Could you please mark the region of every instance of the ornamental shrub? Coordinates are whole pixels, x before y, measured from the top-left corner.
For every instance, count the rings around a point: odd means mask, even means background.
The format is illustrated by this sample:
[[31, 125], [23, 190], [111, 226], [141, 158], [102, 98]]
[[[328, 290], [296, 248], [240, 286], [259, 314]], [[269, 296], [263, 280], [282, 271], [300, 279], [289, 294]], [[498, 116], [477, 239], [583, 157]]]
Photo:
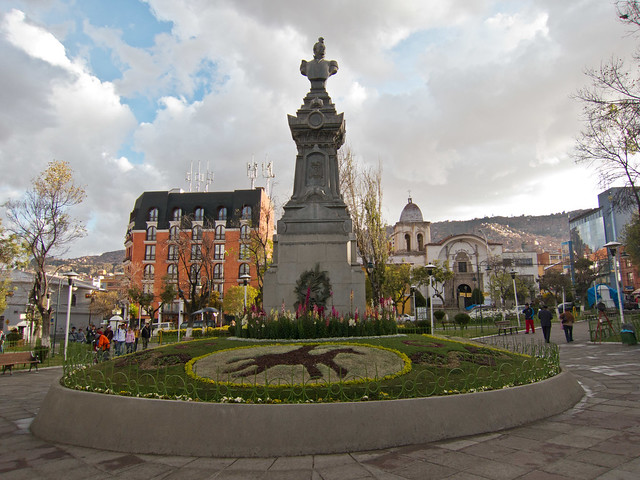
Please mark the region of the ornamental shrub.
[[471, 319], [469, 315], [465, 313], [459, 313], [455, 315], [454, 320], [460, 327], [461, 329], [466, 327], [469, 323]]
[[433, 312], [435, 320], [436, 320], [440, 322], [441, 321], [445, 318], [446, 314], [446, 312], [442, 310], [437, 310]]

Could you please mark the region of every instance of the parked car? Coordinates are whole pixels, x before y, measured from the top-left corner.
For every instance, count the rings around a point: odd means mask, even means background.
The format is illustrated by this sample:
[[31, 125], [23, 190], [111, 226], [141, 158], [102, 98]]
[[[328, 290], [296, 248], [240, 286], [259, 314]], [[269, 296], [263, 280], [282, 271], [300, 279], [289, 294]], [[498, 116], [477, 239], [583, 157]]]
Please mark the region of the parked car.
[[174, 327], [172, 322], [157, 322], [152, 324], [151, 328], [152, 332], [173, 330], [176, 327]]
[[415, 321], [415, 317], [407, 314], [403, 314], [397, 317], [397, 322], [400, 323], [414, 322]]
[[566, 303], [562, 303], [558, 304], [557, 309], [557, 313], [560, 314], [564, 312], [565, 308], [566, 308], [567, 311], [571, 311], [573, 309], [574, 305], [574, 303], [572, 302], [564, 302]]

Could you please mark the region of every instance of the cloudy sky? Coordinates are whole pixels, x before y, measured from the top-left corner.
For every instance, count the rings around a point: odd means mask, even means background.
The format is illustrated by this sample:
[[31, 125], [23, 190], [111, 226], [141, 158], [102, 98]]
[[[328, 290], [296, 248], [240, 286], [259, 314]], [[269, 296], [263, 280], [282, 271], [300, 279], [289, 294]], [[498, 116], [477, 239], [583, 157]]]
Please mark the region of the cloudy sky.
[[[312, 46], [320, 35], [325, 38], [327, 58], [337, 60], [341, 69], [326, 85], [338, 111], [345, 113], [348, 145], [363, 165], [383, 165], [386, 222], [394, 224], [411, 193], [427, 221], [460, 220], [489, 215], [547, 214], [597, 206], [598, 180], [588, 168], [575, 165], [570, 155], [580, 124], [580, 106], [569, 96], [586, 83], [584, 68], [596, 67], [613, 56], [629, 57], [639, 43], [619, 21], [609, 0], [538, 0], [506, 1], [482, 0], [330, 0], [319, 1], [266, 0], [4, 0], [0, 5], [0, 165], [0, 203], [21, 196], [33, 177], [53, 159], [69, 161], [88, 196], [74, 214], [87, 224], [89, 235], [72, 246], [69, 257], [121, 249], [128, 218], [136, 198], [145, 190], [190, 189], [184, 176], [192, 163], [215, 174], [210, 191], [250, 188], [246, 162], [274, 162], [274, 198], [280, 206], [291, 196], [296, 149], [288, 128], [286, 114], [295, 114], [309, 88], [309, 81], [299, 73], [300, 60], [312, 58]], [[266, 180], [259, 174], [256, 185], [265, 186]]]

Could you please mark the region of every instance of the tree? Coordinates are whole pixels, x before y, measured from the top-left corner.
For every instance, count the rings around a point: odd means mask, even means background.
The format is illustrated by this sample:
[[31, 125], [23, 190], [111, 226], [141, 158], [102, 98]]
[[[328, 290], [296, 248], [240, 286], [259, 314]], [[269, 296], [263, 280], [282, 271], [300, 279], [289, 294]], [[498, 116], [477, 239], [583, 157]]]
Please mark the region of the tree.
[[[432, 279], [431, 284], [433, 292], [432, 296], [440, 299], [443, 305], [445, 303], [444, 292], [447, 282], [451, 281], [454, 277], [454, 274], [449, 267], [448, 261], [441, 264], [437, 259], [433, 264], [435, 268], [432, 269]], [[412, 275], [412, 283], [419, 286], [429, 285], [429, 280], [428, 269], [424, 266], [413, 268]]]
[[[229, 288], [225, 294], [224, 301], [224, 311], [236, 315], [241, 315], [244, 310], [244, 286], [236, 286], [234, 285]], [[246, 287], [247, 295], [247, 306], [253, 304], [258, 294], [258, 290], [249, 285]]]
[[382, 287], [382, 294], [384, 298], [390, 298], [393, 300], [397, 312], [399, 306], [402, 305], [402, 311], [405, 312], [405, 305], [409, 298], [411, 297], [406, 294], [410, 291], [411, 273], [411, 264], [390, 264], [386, 266], [385, 275], [385, 281]]
[[557, 303], [561, 302], [563, 290], [565, 293], [565, 297], [571, 294], [572, 285], [571, 280], [568, 276], [557, 270], [549, 269], [540, 279], [540, 289], [552, 293]]
[[382, 170], [380, 165], [375, 169], [363, 169], [356, 164], [355, 157], [349, 148], [339, 151], [338, 158], [340, 173], [340, 190], [351, 215], [357, 247], [364, 266], [367, 267], [368, 276], [371, 287], [373, 304], [378, 305], [382, 296], [383, 285], [385, 281], [386, 265], [390, 250], [389, 243], [387, 239], [386, 228], [382, 215]]
[[99, 319], [103, 319], [108, 316], [111, 316], [116, 307], [117, 309], [119, 297], [117, 292], [113, 291], [97, 291], [92, 294], [89, 309], [91, 315], [97, 315]]
[[163, 281], [163, 288], [159, 295], [159, 302], [156, 303], [154, 294], [150, 293], [145, 293], [136, 285], [132, 286], [128, 291], [129, 298], [135, 303], [139, 304], [140, 306], [150, 318], [152, 324], [156, 322], [157, 315], [165, 305], [171, 304], [176, 297], [177, 293], [175, 286], [165, 278]]
[[215, 230], [215, 225], [209, 220], [205, 220], [203, 231], [208, 232], [196, 238], [193, 237], [193, 218], [185, 215], [181, 220], [181, 224], [178, 232], [167, 240], [169, 247], [173, 250], [177, 265], [176, 277], [171, 280], [179, 298], [183, 300], [188, 324], [191, 328], [193, 320], [192, 313], [207, 306], [210, 300], [213, 290], [214, 268], [216, 256], [214, 237], [211, 233]]
[[243, 243], [248, 252], [248, 256], [255, 269], [258, 286], [258, 294], [255, 300], [257, 304], [262, 305], [264, 285], [264, 276], [272, 262], [273, 242], [272, 236], [274, 217], [273, 209], [271, 206], [261, 205], [260, 218], [265, 220], [265, 223], [259, 221], [257, 228], [253, 225], [250, 225], [249, 237], [243, 240]]
[[[54, 254], [64, 254], [71, 243], [86, 234], [82, 222], [72, 218], [69, 212], [71, 208], [81, 203], [85, 197], [84, 188], [76, 185], [73, 178], [73, 172], [68, 163], [61, 161], [52, 161], [42, 173], [34, 179], [32, 186], [21, 200], [6, 202], [7, 216], [11, 223], [9, 230], [23, 239], [33, 259], [35, 272], [33, 285], [29, 294], [30, 302], [36, 306], [42, 320], [42, 345], [50, 346], [49, 332], [51, 309], [47, 298], [49, 291], [49, 280], [46, 274], [46, 269], [50, 256]], [[40, 327], [36, 324], [36, 331]]]
[[6, 298], [10, 293], [11, 286], [9, 277], [4, 275], [8, 271], [24, 265], [25, 263], [26, 250], [24, 245], [22, 245], [15, 234], [8, 234], [4, 231], [0, 218], [0, 314], [6, 309]]
[[[586, 258], [577, 258], [573, 264], [574, 276], [574, 286], [577, 298], [584, 302], [587, 298], [587, 291], [592, 285], [596, 278], [596, 272], [594, 269], [594, 262]], [[629, 247], [625, 247], [626, 252]]]
[[[574, 97], [583, 104], [584, 127], [577, 140], [574, 156], [576, 162], [594, 166], [598, 172], [602, 186], [606, 188], [613, 183], [621, 181], [630, 188], [625, 190], [626, 198], [621, 203], [632, 203], [640, 213], [640, 196], [636, 188], [640, 179], [640, 164], [636, 156], [639, 148], [640, 116], [640, 82], [635, 70], [626, 67], [623, 59], [613, 58], [607, 63], [602, 64], [599, 69], [588, 69], [586, 73], [591, 85], [578, 91]], [[636, 1], [615, 1], [616, 10], [620, 21], [637, 29], [640, 25], [640, 4]], [[640, 56], [635, 55], [634, 62], [640, 61]]]

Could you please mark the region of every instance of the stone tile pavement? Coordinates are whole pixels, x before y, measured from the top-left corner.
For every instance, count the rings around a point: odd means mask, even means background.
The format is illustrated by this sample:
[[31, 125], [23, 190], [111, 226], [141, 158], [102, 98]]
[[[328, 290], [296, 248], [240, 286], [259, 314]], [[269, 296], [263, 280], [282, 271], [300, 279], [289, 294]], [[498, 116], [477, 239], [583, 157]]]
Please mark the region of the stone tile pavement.
[[[595, 479], [640, 479], [640, 347], [615, 344], [587, 344], [587, 325], [579, 322], [574, 329], [575, 343], [565, 344], [562, 330], [554, 325], [551, 338], [560, 345], [562, 365], [575, 374], [587, 392], [583, 400], [573, 408], [559, 415], [515, 429], [440, 442], [375, 451], [346, 454], [251, 459], [179, 457], [130, 454], [92, 449], [45, 442], [33, 436], [28, 429], [49, 387], [60, 376], [60, 369], [41, 370], [38, 374], [17, 372], [12, 376], [0, 376], [0, 480], [27, 479], [189, 479], [334, 480], [365, 479], [391, 480], [410, 479], [524, 479], [528, 480]], [[109, 418], [101, 418], [96, 411], [96, 436], [104, 428], [109, 428]], [[538, 341], [542, 335], [539, 330], [534, 337]], [[73, 422], [73, 411], [69, 411], [69, 421]], [[478, 415], [477, 411], [460, 414]], [[131, 425], [133, 430], [145, 425]]]

